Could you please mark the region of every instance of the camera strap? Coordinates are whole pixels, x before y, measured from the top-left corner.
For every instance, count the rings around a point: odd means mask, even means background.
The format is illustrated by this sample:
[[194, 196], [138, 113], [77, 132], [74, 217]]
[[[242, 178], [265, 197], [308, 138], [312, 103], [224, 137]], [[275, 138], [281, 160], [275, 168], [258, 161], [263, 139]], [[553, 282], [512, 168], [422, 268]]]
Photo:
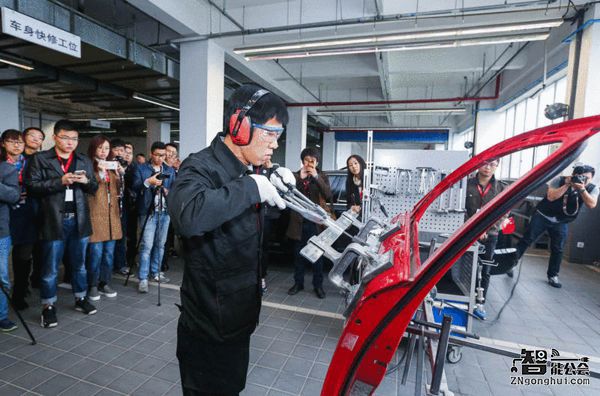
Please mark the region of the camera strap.
[[[579, 198], [578, 194], [571, 194], [567, 193], [563, 195], [563, 206], [562, 208], [564, 215], [572, 217], [573, 216], [577, 215], [577, 214], [579, 210]], [[567, 208], [569, 196], [574, 196], [575, 198], [575, 210], [571, 213], [568, 212], [568, 206]]]

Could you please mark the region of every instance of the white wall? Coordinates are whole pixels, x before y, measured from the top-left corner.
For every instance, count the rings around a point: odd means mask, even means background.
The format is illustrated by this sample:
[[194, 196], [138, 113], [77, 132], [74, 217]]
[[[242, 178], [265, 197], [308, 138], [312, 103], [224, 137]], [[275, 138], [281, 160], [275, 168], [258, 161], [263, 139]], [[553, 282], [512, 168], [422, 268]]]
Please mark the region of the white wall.
[[7, 88], [0, 88], [0, 133], [7, 129], [20, 129], [19, 110], [19, 92], [17, 89]]

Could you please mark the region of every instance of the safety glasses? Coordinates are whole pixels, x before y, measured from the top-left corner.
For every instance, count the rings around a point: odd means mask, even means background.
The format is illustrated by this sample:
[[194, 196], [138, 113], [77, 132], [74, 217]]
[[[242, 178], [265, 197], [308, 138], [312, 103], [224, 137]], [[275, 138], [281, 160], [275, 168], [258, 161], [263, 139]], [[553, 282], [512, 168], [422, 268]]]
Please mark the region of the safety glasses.
[[252, 127], [257, 129], [261, 129], [264, 133], [260, 135], [268, 140], [273, 141], [274, 141], [278, 140], [281, 136], [285, 129], [286, 128], [260, 124], [252, 123]]

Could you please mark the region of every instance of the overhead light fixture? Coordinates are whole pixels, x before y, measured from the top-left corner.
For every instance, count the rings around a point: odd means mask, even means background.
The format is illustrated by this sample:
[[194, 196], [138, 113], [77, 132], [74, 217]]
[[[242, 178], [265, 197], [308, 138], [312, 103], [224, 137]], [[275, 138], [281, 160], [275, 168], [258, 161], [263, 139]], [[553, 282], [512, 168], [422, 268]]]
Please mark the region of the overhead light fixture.
[[162, 107], [180, 112], [180, 108], [176, 104], [143, 94], [141, 93], [135, 92], [132, 94], [132, 98], [141, 101], [153, 104]]
[[346, 108], [332, 109], [328, 108], [324, 109], [317, 109], [316, 112], [320, 114], [362, 114], [379, 114], [391, 112], [397, 112], [405, 114], [425, 114], [440, 113], [444, 114], [449, 113], [466, 113], [466, 108], [462, 107], [440, 108], [425, 108], [421, 109], [413, 108], [382, 108], [366, 107], [364, 108]]
[[29, 71], [34, 70], [33, 63], [30, 61], [13, 56], [9, 55], [5, 53], [0, 53], [0, 63], [3, 63], [9, 65]]
[[145, 119], [144, 117], [140, 116], [133, 116], [129, 117], [117, 117], [97, 118], [70, 118], [71, 121], [89, 121], [93, 120], [106, 121], [115, 121], [136, 120], [141, 120]]
[[528, 33], [517, 35], [464, 39], [449, 41], [433, 41], [414, 43], [403, 43], [373, 46], [323, 49], [311, 51], [293, 52], [261, 53], [250, 53], [244, 56], [246, 60], [264, 60], [287, 59], [310, 57], [371, 53], [378, 52], [387, 52], [432, 49], [453, 48], [469, 46], [486, 45], [521, 42], [528, 41], [538, 41], [548, 39], [549, 32], [526, 34]]
[[301, 51], [308, 52], [314, 49], [362, 45], [369, 44], [374, 45], [380, 43], [386, 43], [394, 41], [401, 41], [416, 40], [438, 38], [459, 38], [464, 36], [505, 33], [511, 33], [543, 29], [547, 29], [560, 26], [563, 22], [561, 18], [539, 21], [533, 21], [517, 23], [512, 23], [484, 26], [475, 26], [445, 29], [427, 30], [377, 35], [359, 36], [337, 39], [307, 41], [278, 44], [271, 44], [256, 46], [250, 46], [234, 49], [234, 53], [243, 55], [264, 53]]
[[141, 120], [145, 119], [144, 117], [140, 116], [133, 116], [129, 117], [115, 117], [101, 118], [97, 118], [97, 120], [106, 121], [116, 121], [135, 120]]
[[109, 134], [118, 132], [114, 129], [105, 129], [101, 130], [82, 130], [78, 132], [81, 134]]

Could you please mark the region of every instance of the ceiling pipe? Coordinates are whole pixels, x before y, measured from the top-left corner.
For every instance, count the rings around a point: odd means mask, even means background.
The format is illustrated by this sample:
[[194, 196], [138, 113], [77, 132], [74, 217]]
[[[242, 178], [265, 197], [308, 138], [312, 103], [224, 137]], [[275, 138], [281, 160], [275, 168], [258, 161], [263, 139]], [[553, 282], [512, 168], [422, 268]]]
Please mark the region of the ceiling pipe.
[[240, 29], [239, 31], [231, 31], [184, 37], [170, 40], [169, 43], [180, 43], [192, 41], [197, 41], [227, 37], [244, 36], [273, 33], [296, 30], [303, 30], [358, 25], [369, 25], [410, 20], [431, 18], [443, 18], [460, 16], [464, 17], [485, 15], [503, 13], [511, 13], [527, 11], [543, 11], [546, 13], [550, 10], [560, 10], [561, 6], [548, 6], [547, 0], [536, 0], [523, 3], [494, 5], [460, 8], [412, 13], [384, 15], [380, 15], [316, 22], [261, 28], [243, 29], [240, 24], [231, 20], [234, 19], [215, 4], [215, 8]]
[[495, 91], [493, 96], [482, 96], [442, 98], [429, 98], [397, 100], [375, 101], [362, 101], [350, 102], [346, 101], [340, 102], [312, 102], [292, 103], [288, 103], [286, 107], [314, 107], [337, 106], [354, 106], [399, 104], [431, 103], [454, 102], [480, 101], [483, 100], [495, 100], [499, 98], [501, 79], [501, 74], [496, 75]]
[[238, 28], [242, 31], [244, 31], [244, 26], [239, 23], [229, 14], [227, 13], [225, 9], [218, 6], [214, 1], [210, 0], [206, 0], [209, 5], [215, 8], [226, 18]]

